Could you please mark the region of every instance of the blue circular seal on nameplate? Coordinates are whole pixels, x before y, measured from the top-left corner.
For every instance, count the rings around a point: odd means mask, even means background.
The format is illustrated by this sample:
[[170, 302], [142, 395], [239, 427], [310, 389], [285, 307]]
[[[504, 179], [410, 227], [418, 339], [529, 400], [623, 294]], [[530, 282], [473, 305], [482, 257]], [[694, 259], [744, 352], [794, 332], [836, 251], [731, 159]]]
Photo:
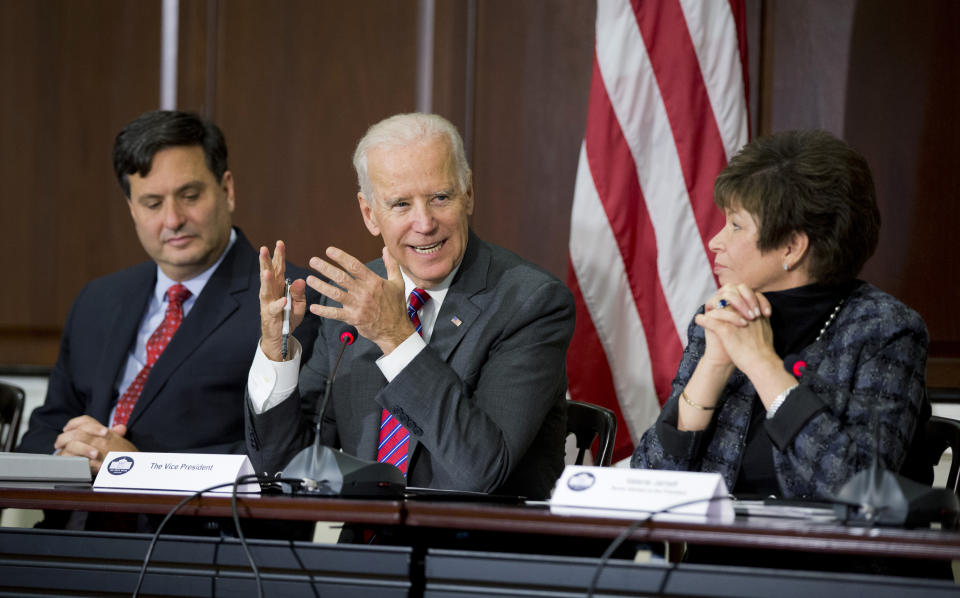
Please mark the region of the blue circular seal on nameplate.
[[580, 472], [570, 477], [567, 482], [568, 487], [572, 490], [577, 491], [582, 491], [588, 489], [594, 485], [596, 481], [595, 477], [592, 473], [586, 472]]
[[132, 469], [134, 465], [134, 460], [129, 457], [124, 456], [113, 459], [107, 466], [107, 471], [113, 475], [121, 475], [126, 473]]

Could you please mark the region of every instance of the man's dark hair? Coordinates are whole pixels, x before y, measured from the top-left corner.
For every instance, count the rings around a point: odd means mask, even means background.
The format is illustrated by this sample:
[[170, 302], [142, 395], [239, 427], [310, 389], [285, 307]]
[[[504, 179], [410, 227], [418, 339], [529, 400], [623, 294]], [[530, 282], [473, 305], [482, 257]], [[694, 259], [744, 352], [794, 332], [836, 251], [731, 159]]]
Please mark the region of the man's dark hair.
[[716, 179], [714, 189], [714, 201], [722, 209], [741, 207], [754, 217], [758, 225], [758, 249], [763, 252], [783, 246], [795, 232], [805, 232], [809, 241], [809, 273], [815, 281], [826, 284], [840, 283], [855, 278], [877, 246], [880, 221], [873, 180], [866, 159], [843, 141], [824, 131], [797, 130], [759, 138], [743, 147]]
[[128, 124], [116, 137], [113, 153], [114, 170], [125, 196], [130, 197], [129, 175], [136, 173], [143, 177], [149, 174], [155, 154], [164, 149], [176, 146], [200, 146], [203, 150], [207, 166], [219, 184], [227, 168], [227, 149], [224, 135], [216, 125], [194, 113], [158, 110], [145, 113]]

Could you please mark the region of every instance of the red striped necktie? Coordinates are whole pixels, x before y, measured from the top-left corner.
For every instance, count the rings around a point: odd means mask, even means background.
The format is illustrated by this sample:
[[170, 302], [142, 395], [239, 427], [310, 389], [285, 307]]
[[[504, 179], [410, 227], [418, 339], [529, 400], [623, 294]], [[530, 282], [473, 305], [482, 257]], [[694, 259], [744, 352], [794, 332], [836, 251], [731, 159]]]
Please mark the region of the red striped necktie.
[[182, 304], [192, 294], [184, 285], [177, 283], [167, 289], [168, 305], [162, 322], [152, 334], [146, 343], [147, 357], [146, 363], [117, 402], [116, 408], [112, 425], [126, 424], [141, 393], [149, 373], [157, 360], [182, 322], [183, 315]]
[[[385, 408], [381, 414], [380, 439], [378, 448], [377, 461], [394, 464], [405, 476], [407, 472], [409, 437], [409, 432]], [[422, 326], [418, 312], [431, 297], [424, 289], [416, 288], [411, 291], [407, 308], [408, 315], [418, 334], [422, 335]]]

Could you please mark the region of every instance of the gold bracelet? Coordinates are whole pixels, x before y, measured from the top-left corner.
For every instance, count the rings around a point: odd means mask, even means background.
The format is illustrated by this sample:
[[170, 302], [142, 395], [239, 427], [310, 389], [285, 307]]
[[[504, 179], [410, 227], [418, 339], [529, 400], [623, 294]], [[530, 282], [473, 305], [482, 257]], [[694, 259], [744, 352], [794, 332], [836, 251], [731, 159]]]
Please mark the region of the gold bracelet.
[[715, 406], [704, 406], [696, 403], [690, 400], [683, 389], [680, 396], [683, 401], [690, 406], [703, 411], [710, 411], [715, 410]]

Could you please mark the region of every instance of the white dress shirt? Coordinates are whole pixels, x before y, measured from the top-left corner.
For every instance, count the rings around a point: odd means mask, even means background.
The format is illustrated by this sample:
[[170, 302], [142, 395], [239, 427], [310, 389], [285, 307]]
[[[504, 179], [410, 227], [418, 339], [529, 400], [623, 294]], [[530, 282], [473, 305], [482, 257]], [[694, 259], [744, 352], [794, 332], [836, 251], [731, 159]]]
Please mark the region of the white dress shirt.
[[[169, 288], [177, 282], [171, 279], [157, 266], [157, 282], [139, 326], [135, 343], [131, 348], [124, 366], [115, 385], [118, 400], [126, 390], [146, 364], [147, 360], [146, 342], [163, 321], [168, 303], [166, 295]], [[182, 304], [183, 317], [186, 317], [212, 275], [236, 241], [236, 232], [232, 229], [227, 246], [219, 258], [211, 267], [192, 279], [180, 282], [192, 293]], [[110, 412], [111, 426], [114, 419], [116, 404]]]
[[[289, 339], [290, 360], [281, 362], [271, 361], [263, 352], [258, 343], [248, 378], [248, 392], [255, 413], [260, 414], [279, 404], [289, 396], [297, 386], [302, 352], [301, 345], [292, 335]], [[430, 298], [419, 311], [422, 328], [422, 336], [414, 332], [390, 353], [377, 358], [376, 363], [388, 382], [392, 381], [423, 349], [430, 340], [440, 309], [454, 277], [459, 268], [459, 263], [438, 286], [427, 290]], [[401, 270], [403, 278], [406, 298], [416, 286], [406, 273]]]

